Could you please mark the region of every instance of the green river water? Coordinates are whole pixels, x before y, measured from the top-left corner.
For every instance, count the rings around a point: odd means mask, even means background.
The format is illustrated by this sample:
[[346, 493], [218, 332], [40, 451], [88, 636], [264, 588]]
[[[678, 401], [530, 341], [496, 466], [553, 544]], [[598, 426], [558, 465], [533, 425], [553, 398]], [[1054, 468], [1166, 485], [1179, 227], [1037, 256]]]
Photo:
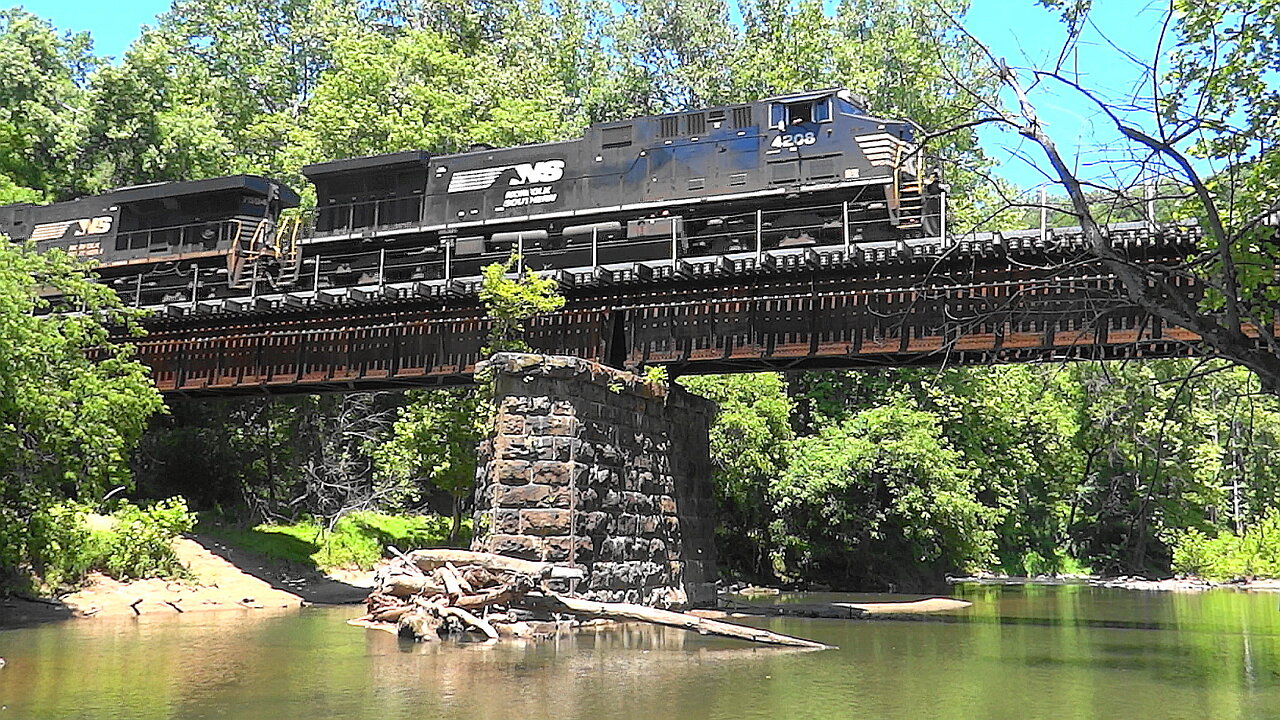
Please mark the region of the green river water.
[[[764, 647], [661, 628], [628, 626], [537, 643], [413, 643], [343, 624], [360, 608], [340, 607], [76, 621], [0, 631], [0, 719], [245, 718], [272, 720], [347, 718], [453, 718], [509, 720], [588, 718], [721, 718], [732, 720], [759, 718], [1194, 718], [1198, 720], [1280, 718], [1280, 594], [1215, 591], [1197, 594], [1136, 592], [1075, 586], [1039, 587], [957, 586], [953, 594], [975, 603], [969, 610], [921, 621], [853, 621], [779, 618], [757, 621], [773, 629], [838, 645], [838, 651], [796, 651]], [[805, 602], [866, 596], [808, 595]]]

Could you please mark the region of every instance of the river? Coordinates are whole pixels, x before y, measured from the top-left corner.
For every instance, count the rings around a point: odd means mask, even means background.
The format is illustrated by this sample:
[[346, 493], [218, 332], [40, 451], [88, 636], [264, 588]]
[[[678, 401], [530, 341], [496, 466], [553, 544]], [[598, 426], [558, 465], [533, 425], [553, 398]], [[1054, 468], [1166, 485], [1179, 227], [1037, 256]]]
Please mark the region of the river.
[[[335, 607], [72, 621], [0, 632], [0, 655], [9, 662], [0, 672], [0, 719], [228, 718], [276, 720], [442, 718], [513, 720], [589, 718], [705, 718], [735, 720], [758, 718], [1194, 718], [1198, 720], [1280, 718], [1280, 594], [1231, 592], [1155, 593], [1073, 586], [1038, 587], [961, 585], [953, 593], [975, 604], [967, 610], [919, 621], [854, 621], [782, 618], [755, 621], [773, 629], [838, 645], [838, 651], [800, 651], [763, 647], [663, 628], [625, 626], [538, 643], [414, 643], [343, 624], [359, 608]], [[870, 596], [808, 595], [805, 602]]]

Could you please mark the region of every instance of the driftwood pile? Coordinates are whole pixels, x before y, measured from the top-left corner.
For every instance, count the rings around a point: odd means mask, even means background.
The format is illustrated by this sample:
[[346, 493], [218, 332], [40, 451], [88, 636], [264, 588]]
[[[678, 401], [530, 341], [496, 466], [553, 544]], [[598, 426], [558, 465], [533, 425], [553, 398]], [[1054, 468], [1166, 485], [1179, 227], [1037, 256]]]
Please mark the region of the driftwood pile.
[[821, 649], [829, 647], [812, 641], [693, 615], [627, 603], [596, 602], [552, 590], [582, 576], [581, 570], [487, 553], [448, 549], [431, 549], [400, 553], [391, 548], [397, 557], [376, 572], [374, 587], [367, 600], [367, 614], [350, 622], [361, 626], [383, 629], [422, 641], [459, 633], [478, 633], [490, 641], [504, 637], [537, 638], [564, 626], [562, 618], [569, 616], [578, 624], [595, 620], [642, 621], [769, 644]]

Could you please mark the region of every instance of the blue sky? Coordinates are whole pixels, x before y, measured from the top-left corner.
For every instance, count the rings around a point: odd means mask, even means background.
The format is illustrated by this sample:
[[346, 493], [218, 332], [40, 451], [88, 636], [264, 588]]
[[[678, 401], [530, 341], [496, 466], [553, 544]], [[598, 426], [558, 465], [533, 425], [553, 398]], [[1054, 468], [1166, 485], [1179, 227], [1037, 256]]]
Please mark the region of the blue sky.
[[[1166, 4], [1157, 0], [1102, 0], [1094, 3], [1093, 20], [1108, 33], [1104, 36], [1091, 29], [1084, 34], [1077, 59], [1083, 85], [1099, 89], [1112, 99], [1123, 99], [1143, 77], [1139, 68], [1124, 56], [1126, 52], [1142, 58], [1152, 57]], [[1056, 15], [1031, 0], [973, 0], [965, 25], [971, 33], [1014, 66], [1042, 65], [1057, 57], [1064, 33]], [[145, 24], [153, 24], [155, 16], [168, 8], [170, 0], [26, 0], [18, 4], [65, 30], [89, 30], [94, 36], [96, 53], [119, 58]], [[1061, 146], [1081, 149], [1081, 162], [1086, 164], [1106, 154], [1101, 148], [1112, 134], [1089, 103], [1069, 91], [1036, 93], [1037, 108]], [[1026, 188], [1044, 181], [1043, 175], [1019, 156], [1020, 152], [1041, 160], [1031, 147], [1015, 138], [993, 130], [982, 131], [983, 147], [1000, 162], [998, 174]]]

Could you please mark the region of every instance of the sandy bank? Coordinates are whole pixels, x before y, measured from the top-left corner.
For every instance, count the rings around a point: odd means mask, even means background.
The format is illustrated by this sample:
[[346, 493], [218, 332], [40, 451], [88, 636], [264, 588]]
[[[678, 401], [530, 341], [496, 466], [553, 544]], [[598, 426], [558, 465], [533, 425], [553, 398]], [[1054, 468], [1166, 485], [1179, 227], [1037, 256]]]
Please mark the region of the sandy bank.
[[0, 602], [0, 627], [21, 625], [72, 618], [166, 614], [209, 611], [299, 607], [311, 603], [357, 603], [364, 600], [372, 577], [370, 573], [343, 573], [335, 577], [326, 576], [308, 568], [300, 568], [235, 549], [205, 537], [177, 539], [174, 550], [192, 575], [192, 579], [180, 581], [154, 579], [122, 582], [94, 573], [83, 589], [55, 600], [33, 600], [11, 599]]

